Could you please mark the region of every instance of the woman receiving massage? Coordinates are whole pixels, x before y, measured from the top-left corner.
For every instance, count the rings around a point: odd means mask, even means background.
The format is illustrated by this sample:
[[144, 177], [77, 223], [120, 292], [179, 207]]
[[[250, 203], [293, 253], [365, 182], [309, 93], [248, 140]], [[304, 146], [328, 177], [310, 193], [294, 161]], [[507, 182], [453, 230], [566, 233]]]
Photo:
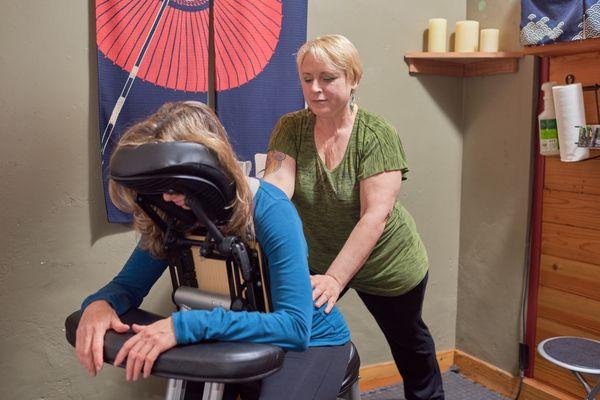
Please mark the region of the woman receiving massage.
[[[312, 300], [306, 244], [300, 219], [294, 207], [283, 192], [271, 184], [246, 177], [240, 168], [223, 126], [210, 108], [200, 102], [182, 102], [164, 105], [146, 120], [133, 126], [124, 133], [116, 149], [154, 142], [194, 142], [203, 145], [216, 156], [224, 172], [236, 183], [236, 194], [232, 216], [225, 229], [229, 235], [236, 235], [246, 242], [257, 240], [268, 260], [271, 286], [272, 313], [235, 312], [217, 308], [211, 311], [197, 310], [178, 312], [147, 326], [131, 325], [135, 335], [124, 344], [114, 361], [117, 366], [126, 361], [126, 380], [133, 380], [150, 375], [154, 362], [160, 354], [175, 346], [209, 340], [269, 343], [280, 346], [286, 351], [282, 369], [263, 380], [260, 389], [260, 399], [280, 399], [284, 392], [286, 399], [335, 399], [345, 373], [350, 347], [350, 335], [342, 316], [336, 308], [325, 314], [325, 307], [315, 308]], [[110, 194], [113, 201], [120, 209], [133, 214], [135, 228], [141, 235], [140, 242], [119, 274], [109, 283], [83, 302], [81, 319], [76, 333], [76, 351], [80, 362], [93, 377], [101, 370], [103, 363], [103, 339], [108, 329], [126, 333], [131, 327], [121, 322], [119, 315], [138, 306], [167, 267], [163, 246], [163, 234], [135, 203], [135, 193], [111, 180]], [[163, 193], [163, 199], [186, 209], [186, 196], [176, 193]]]

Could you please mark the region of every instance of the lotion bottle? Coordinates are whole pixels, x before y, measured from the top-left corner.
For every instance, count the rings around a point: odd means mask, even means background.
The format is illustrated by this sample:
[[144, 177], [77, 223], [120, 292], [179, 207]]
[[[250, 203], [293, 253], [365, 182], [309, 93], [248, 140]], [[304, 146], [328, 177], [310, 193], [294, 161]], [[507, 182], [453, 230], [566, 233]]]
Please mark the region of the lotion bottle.
[[546, 156], [559, 155], [559, 146], [557, 124], [552, 89], [558, 83], [554, 82], [547, 82], [542, 84], [541, 88], [544, 94], [544, 108], [543, 112], [539, 114], [538, 118], [540, 149], [540, 154]]

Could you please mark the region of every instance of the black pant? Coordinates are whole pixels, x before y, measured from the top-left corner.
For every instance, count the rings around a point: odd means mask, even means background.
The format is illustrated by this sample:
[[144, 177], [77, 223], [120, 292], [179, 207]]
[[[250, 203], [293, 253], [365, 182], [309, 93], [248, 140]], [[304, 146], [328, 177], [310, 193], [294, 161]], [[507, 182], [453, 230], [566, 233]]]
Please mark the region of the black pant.
[[413, 289], [405, 294], [393, 297], [388, 297], [373, 295], [362, 292], [357, 292], [364, 304], [375, 319], [386, 338], [398, 369], [403, 379], [406, 400], [444, 400], [444, 394], [441, 375], [437, 361], [434, 342], [428, 329], [422, 318], [422, 308], [428, 276], [427, 274], [424, 279]]
[[341, 386], [347, 368], [350, 351], [350, 344], [348, 343], [342, 346], [322, 347], [313, 347], [303, 352], [286, 352], [282, 369], [262, 382], [260, 400], [307, 400], [311, 399], [318, 400], [335, 400]]
[[[286, 351], [282, 368], [272, 375], [258, 382], [253, 382], [242, 384], [229, 384], [225, 385], [224, 400], [235, 400], [239, 394], [242, 400], [279, 400], [283, 399], [290, 400], [335, 400], [341, 386], [347, 367], [350, 351], [350, 343], [341, 346], [321, 347], [312, 347], [302, 352]], [[185, 400], [197, 400], [202, 399], [203, 383], [187, 382]]]

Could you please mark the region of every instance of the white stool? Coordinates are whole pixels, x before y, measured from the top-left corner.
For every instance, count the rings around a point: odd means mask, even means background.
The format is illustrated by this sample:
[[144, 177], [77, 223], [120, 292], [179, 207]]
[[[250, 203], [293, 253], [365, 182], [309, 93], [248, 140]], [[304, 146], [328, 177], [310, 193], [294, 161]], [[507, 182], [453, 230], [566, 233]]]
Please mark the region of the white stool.
[[[577, 379], [584, 387], [587, 394], [586, 400], [595, 400], [600, 391], [600, 341], [578, 337], [566, 337], [554, 337], [546, 339], [539, 343], [537, 349], [540, 355], [547, 360], [556, 365], [567, 369], [573, 373]], [[592, 388], [582, 374], [588, 374], [596, 378], [597, 382]]]

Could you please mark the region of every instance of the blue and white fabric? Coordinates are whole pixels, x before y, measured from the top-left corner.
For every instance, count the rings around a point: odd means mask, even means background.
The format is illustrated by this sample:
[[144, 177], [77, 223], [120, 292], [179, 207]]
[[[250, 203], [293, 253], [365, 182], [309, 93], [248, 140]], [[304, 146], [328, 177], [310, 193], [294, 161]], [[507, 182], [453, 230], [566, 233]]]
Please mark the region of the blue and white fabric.
[[546, 44], [583, 39], [584, 5], [584, 0], [521, 0], [521, 29], [520, 40], [523, 45], [535, 45]]

